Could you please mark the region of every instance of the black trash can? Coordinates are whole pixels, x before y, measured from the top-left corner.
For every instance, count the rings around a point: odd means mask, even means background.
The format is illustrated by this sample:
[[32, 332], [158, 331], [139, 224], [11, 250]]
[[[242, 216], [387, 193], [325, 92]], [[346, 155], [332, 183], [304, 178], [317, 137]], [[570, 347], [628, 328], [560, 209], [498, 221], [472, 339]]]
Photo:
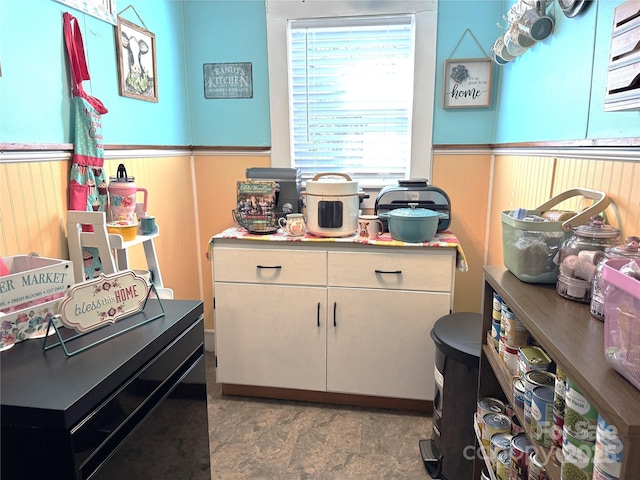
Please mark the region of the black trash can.
[[435, 385], [436, 389], [433, 405], [432, 435], [430, 440], [420, 440], [420, 451], [428, 473], [433, 478], [440, 478], [446, 480], [472, 480], [474, 457], [476, 453], [476, 441], [473, 425], [473, 416], [476, 410], [479, 361], [482, 342], [482, 316], [478, 313], [461, 312], [444, 316], [437, 321], [431, 331], [431, 336], [436, 346], [435, 371]]

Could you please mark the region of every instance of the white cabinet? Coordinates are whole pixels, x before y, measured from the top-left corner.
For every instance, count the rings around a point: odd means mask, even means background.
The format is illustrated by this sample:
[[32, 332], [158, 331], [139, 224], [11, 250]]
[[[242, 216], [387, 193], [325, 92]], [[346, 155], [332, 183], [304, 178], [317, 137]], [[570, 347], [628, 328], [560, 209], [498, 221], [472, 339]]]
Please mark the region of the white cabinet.
[[[435, 348], [429, 334], [434, 321], [450, 312], [450, 293], [438, 293], [329, 287], [330, 320], [327, 335], [327, 391], [401, 398], [432, 400], [434, 393], [433, 367], [435, 355]], [[333, 321], [333, 305], [335, 305], [335, 325]]]
[[435, 350], [429, 331], [437, 319], [449, 313], [452, 307], [456, 248], [388, 247], [329, 241], [298, 242], [213, 238], [212, 243], [217, 370], [217, 380], [224, 384], [257, 386], [416, 400], [433, 400]]
[[326, 289], [317, 287], [281, 286], [234, 283], [216, 283], [216, 349], [218, 381], [225, 383], [311, 390], [325, 390], [326, 328]]

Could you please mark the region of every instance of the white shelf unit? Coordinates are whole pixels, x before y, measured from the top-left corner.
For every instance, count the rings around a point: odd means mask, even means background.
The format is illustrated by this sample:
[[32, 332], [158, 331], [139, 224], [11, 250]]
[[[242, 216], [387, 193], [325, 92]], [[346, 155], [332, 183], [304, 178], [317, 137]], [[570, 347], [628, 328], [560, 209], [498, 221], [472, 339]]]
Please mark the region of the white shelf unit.
[[[173, 298], [173, 293], [171, 289], [165, 288], [156, 252], [154, 241], [159, 235], [159, 228], [156, 224], [156, 231], [148, 235], [137, 235], [135, 239], [130, 241], [125, 241], [121, 235], [108, 233], [106, 227], [106, 212], [80, 211], [68, 210], [67, 215], [67, 235], [70, 259], [73, 263], [74, 275], [76, 283], [84, 282], [84, 276], [82, 251], [83, 247], [94, 247], [98, 249], [101, 258], [104, 274], [112, 274], [118, 271], [129, 269], [128, 249], [136, 245], [142, 244], [147, 262], [148, 269], [151, 273], [156, 290], [161, 298]], [[82, 225], [89, 225], [93, 226], [93, 232], [82, 232]]]

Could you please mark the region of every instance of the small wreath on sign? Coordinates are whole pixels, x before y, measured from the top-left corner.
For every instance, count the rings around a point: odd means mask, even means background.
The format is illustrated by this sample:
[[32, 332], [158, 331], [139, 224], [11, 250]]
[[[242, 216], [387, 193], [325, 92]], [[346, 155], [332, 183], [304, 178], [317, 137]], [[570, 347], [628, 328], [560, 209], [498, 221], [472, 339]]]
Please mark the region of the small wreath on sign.
[[469, 78], [469, 70], [463, 65], [458, 65], [452, 69], [451, 76], [451, 77], [456, 83], [460, 83]]

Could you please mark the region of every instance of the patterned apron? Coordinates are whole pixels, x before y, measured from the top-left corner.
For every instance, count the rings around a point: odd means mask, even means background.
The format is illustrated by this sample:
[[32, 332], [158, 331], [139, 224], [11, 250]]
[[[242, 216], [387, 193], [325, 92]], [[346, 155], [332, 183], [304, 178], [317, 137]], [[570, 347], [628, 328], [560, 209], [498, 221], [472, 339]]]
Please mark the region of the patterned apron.
[[[104, 157], [101, 116], [108, 112], [100, 100], [87, 94], [82, 87], [82, 81], [90, 79], [86, 62], [81, 31], [76, 18], [65, 11], [63, 18], [64, 36], [68, 54], [73, 87], [72, 92], [72, 116], [74, 132], [74, 151], [70, 175], [69, 192], [69, 210], [80, 210], [105, 211], [107, 202], [107, 192], [106, 177], [103, 169]], [[85, 280], [96, 277], [103, 270], [97, 248], [83, 247], [84, 272]], [[83, 226], [83, 231], [91, 231], [91, 225]]]

